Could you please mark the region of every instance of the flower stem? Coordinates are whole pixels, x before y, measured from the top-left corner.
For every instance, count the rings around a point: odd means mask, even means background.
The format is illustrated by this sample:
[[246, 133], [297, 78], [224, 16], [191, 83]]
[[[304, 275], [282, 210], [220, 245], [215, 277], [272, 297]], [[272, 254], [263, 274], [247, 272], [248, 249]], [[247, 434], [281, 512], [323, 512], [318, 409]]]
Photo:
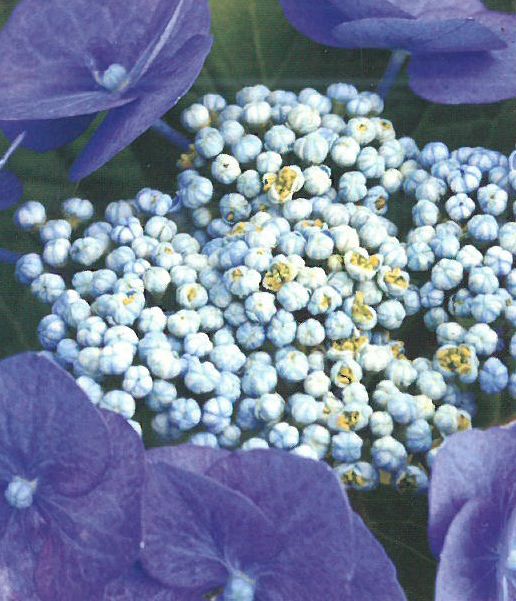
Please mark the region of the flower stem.
[[162, 119], [159, 119], [151, 128], [158, 133], [178, 148], [183, 151], [188, 151], [192, 142], [185, 136], [179, 132], [174, 129], [169, 125]]
[[3, 168], [13, 154], [21, 143], [25, 137], [26, 133], [24, 130], [23, 132], [19, 134], [11, 144], [9, 148], [4, 155], [0, 161], [0, 169]]
[[389, 62], [377, 90], [380, 96], [385, 99], [394, 85], [399, 74], [409, 54], [406, 50], [396, 50], [391, 53], [391, 56]]

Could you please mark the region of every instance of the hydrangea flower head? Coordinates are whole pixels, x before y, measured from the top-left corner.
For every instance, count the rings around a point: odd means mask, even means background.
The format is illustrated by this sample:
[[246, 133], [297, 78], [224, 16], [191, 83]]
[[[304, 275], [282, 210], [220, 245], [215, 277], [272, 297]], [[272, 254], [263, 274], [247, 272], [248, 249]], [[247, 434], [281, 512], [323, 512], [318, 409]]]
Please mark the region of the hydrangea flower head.
[[101, 592], [106, 583], [135, 561], [140, 543], [140, 489], [143, 476], [143, 446], [137, 434], [117, 415], [99, 412], [69, 375], [53, 362], [34, 352], [6, 359], [0, 363], [0, 583], [6, 599], [64, 601], [72, 598], [85, 599]]
[[[400, 491], [426, 491], [428, 459], [434, 441], [471, 425], [471, 405], [453, 407], [447, 399], [447, 367], [456, 364], [453, 351], [432, 361], [408, 359], [395, 331], [421, 308], [420, 294], [406, 271], [409, 258], [394, 223], [386, 217], [390, 204], [401, 203], [419, 152], [412, 139], [398, 138], [391, 122], [378, 116], [383, 106], [381, 98], [343, 83], [330, 85], [324, 94], [308, 87], [298, 94], [254, 85], [240, 90], [233, 105], [219, 95], [207, 94], [183, 112], [182, 121], [196, 136], [191, 151], [181, 157], [177, 197], [144, 188], [135, 199], [108, 204], [102, 221], [78, 227], [92, 216], [92, 204], [83, 199], [68, 199], [63, 205], [63, 219], [47, 221], [39, 206], [28, 203], [19, 208], [17, 221], [27, 230], [39, 228], [44, 246], [42, 256], [28, 255], [18, 261], [16, 275], [43, 302], [52, 305], [52, 314], [42, 319], [38, 331], [41, 344], [74, 374], [94, 403], [131, 419], [139, 402], [156, 412], [151, 426], [163, 440], [235, 449], [273, 447], [331, 463], [346, 486], [368, 491], [388, 481]], [[196, 228], [181, 234], [171, 216], [178, 198]], [[459, 377], [477, 376], [476, 352], [469, 351]], [[437, 275], [439, 281], [454, 277], [458, 267], [453, 263]], [[342, 92], [349, 96], [343, 107]]]
[[[211, 47], [209, 6], [205, 0], [140, 0], [128, 3], [118, 1], [106, 3], [99, 0], [52, 0], [43, 7], [37, 0], [23, 0], [16, 8], [0, 36], [0, 76], [3, 82], [3, 92], [0, 104], [0, 120], [5, 121], [5, 130], [10, 135], [21, 130], [27, 130], [26, 144], [38, 150], [49, 150], [70, 141], [85, 131], [98, 113], [105, 111], [109, 113], [72, 169], [72, 178], [78, 180], [103, 165], [145, 131], [179, 100], [194, 82]], [[65, 44], [55, 30], [68, 32]]]
[[436, 587], [436, 601], [483, 599], [497, 601], [508, 601], [516, 597], [516, 430], [514, 426], [495, 428], [484, 432], [475, 430], [459, 434], [446, 441], [436, 458], [432, 471], [430, 494], [430, 515], [429, 534], [434, 552], [441, 558]]
[[467, 103], [485, 103], [515, 97], [516, 85], [513, 78], [506, 76], [515, 60], [514, 32], [516, 21], [514, 15], [487, 10], [481, 0], [440, 0], [436, 2], [429, 0], [360, 0], [354, 3], [343, 0], [320, 0], [316, 3], [309, 0], [281, 0], [287, 18], [302, 33], [322, 44], [345, 48], [383, 48], [409, 51], [412, 56], [409, 68], [410, 85], [416, 93], [432, 101], [452, 104]]
[[405, 598], [397, 582], [394, 569], [384, 552], [357, 515], [351, 510], [344, 491], [332, 471], [324, 464], [270, 450], [231, 454], [221, 450], [202, 449], [189, 446], [158, 449], [149, 453], [149, 476], [144, 494], [143, 515], [144, 542], [141, 562], [148, 573], [176, 592], [178, 598], [212, 598], [217, 600], [271, 601], [281, 599], [342, 601], [374, 599], [394, 601]]

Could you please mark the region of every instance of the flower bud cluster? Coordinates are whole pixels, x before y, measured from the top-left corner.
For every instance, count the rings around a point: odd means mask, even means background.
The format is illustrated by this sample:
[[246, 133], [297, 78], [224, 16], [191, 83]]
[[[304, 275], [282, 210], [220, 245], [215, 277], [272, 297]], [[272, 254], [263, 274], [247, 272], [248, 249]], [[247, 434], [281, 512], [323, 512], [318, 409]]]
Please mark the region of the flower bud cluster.
[[[410, 138], [397, 139], [391, 123], [379, 117], [383, 107], [380, 97], [337, 83], [323, 94], [308, 88], [297, 94], [257, 86], [241, 89], [233, 105], [217, 95], [207, 95], [183, 113], [182, 122], [196, 137], [190, 153], [182, 157], [176, 197], [145, 188], [133, 200], [110, 203], [103, 221], [85, 225], [92, 215], [91, 203], [76, 198], [65, 202], [62, 218], [48, 220], [40, 203], [26, 203], [16, 218], [22, 229], [39, 231], [44, 251], [23, 256], [16, 267], [17, 278], [53, 310], [39, 325], [40, 344], [71, 372], [94, 403], [133, 419], [138, 404], [154, 412], [153, 430], [165, 440], [229, 448], [275, 447], [331, 463], [346, 485], [364, 491], [388, 482], [400, 490], [424, 490], [436, 448], [445, 437], [469, 427], [476, 408], [473, 381], [489, 392], [506, 389], [508, 361], [500, 344], [515, 319], [510, 309], [516, 283], [512, 266], [514, 222], [507, 223], [510, 176], [502, 156], [479, 150], [450, 152], [443, 144], [431, 144], [420, 151]], [[423, 308], [425, 324], [435, 332], [439, 348], [431, 358], [407, 359], [399, 327]], [[388, 210], [408, 197], [415, 196], [414, 226], [404, 243]], [[194, 225], [189, 233], [180, 233], [171, 217], [180, 204]], [[475, 206], [470, 216], [459, 219], [455, 198], [463, 189]], [[494, 218], [497, 238], [488, 240], [490, 226], [474, 217]], [[492, 304], [503, 300], [503, 309], [491, 321]], [[477, 171], [482, 175], [475, 189], [472, 178]]]
[[[396, 198], [404, 179], [401, 167], [411, 154], [413, 143], [409, 138], [397, 139], [392, 123], [380, 116], [384, 103], [378, 95], [368, 92], [360, 93], [350, 84], [332, 84], [324, 95], [309, 87], [297, 94], [281, 90], [272, 91], [262, 85], [244, 88], [236, 95], [236, 104], [229, 104], [220, 96], [215, 104], [211, 94], [183, 111], [182, 122], [196, 136], [190, 152], [182, 156], [179, 165], [184, 171], [179, 178], [179, 196], [184, 206], [191, 210], [193, 223], [197, 230], [194, 235], [202, 241], [228, 233], [234, 224], [264, 209], [272, 214], [299, 220], [306, 218], [313, 204], [316, 214], [332, 203], [361, 203], [379, 216], [387, 214], [389, 198]], [[371, 226], [370, 235], [380, 245], [386, 233], [381, 229], [377, 234]]]
[[[412, 209], [413, 227], [407, 235], [408, 272], [419, 285], [420, 304], [424, 311], [424, 320], [428, 329], [434, 332], [439, 346], [434, 357], [434, 366], [448, 381], [459, 406], [465, 401], [471, 409], [471, 397], [477, 387], [481, 395], [505, 393], [516, 399], [516, 375], [514, 369], [516, 354], [516, 270], [513, 263], [516, 250], [515, 204], [510, 203], [516, 184], [516, 174], [507, 158], [499, 153], [481, 148], [461, 148], [451, 153], [443, 143], [427, 144], [415, 157], [414, 168], [403, 184], [405, 192], [417, 200]], [[469, 390], [465, 396], [460, 390]]]

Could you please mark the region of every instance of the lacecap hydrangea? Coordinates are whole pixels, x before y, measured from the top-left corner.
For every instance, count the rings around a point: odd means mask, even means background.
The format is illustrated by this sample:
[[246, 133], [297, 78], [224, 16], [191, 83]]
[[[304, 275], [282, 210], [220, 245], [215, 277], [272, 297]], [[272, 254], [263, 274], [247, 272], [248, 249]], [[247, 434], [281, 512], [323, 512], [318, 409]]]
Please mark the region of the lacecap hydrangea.
[[473, 411], [475, 396], [500, 394], [516, 399], [516, 375], [514, 371], [516, 352], [515, 328], [516, 324], [516, 271], [513, 266], [516, 250], [516, 232], [514, 194], [516, 183], [513, 156], [509, 159], [500, 153], [482, 148], [461, 148], [452, 152], [442, 143], [427, 144], [414, 158], [413, 169], [403, 184], [406, 193], [416, 199], [412, 209], [413, 227], [407, 235], [408, 272], [420, 286], [420, 300], [427, 328], [435, 333], [438, 346], [433, 359], [434, 368], [447, 380], [446, 402]]
[[[34, 253], [19, 259], [16, 276], [42, 301], [52, 305], [52, 313], [40, 322], [40, 343], [72, 372], [94, 403], [132, 419], [139, 399], [157, 413], [152, 426], [163, 439], [215, 446], [250, 449], [271, 446], [330, 462], [348, 486], [364, 490], [374, 488], [382, 480], [403, 489], [420, 490], [427, 488], [427, 468], [437, 440], [471, 424], [469, 411], [444, 402], [447, 381], [428, 359], [407, 359], [402, 343], [390, 334], [420, 309], [420, 295], [409, 280], [406, 246], [397, 239], [397, 227], [385, 217], [390, 202], [402, 197], [402, 185], [419, 151], [411, 138], [397, 140], [391, 123], [376, 116], [382, 109], [380, 97], [337, 83], [324, 95], [310, 89], [297, 94], [258, 87], [242, 89], [234, 106], [215, 94], [205, 96], [183, 114], [183, 124], [196, 133], [194, 150], [180, 161], [187, 168], [180, 177], [177, 197], [145, 188], [133, 200], [114, 202], [107, 207], [104, 220], [86, 226], [94, 211], [88, 200], [70, 199], [63, 204], [63, 218], [47, 220], [43, 206], [33, 201], [21, 207], [16, 218], [21, 228], [39, 231], [44, 247], [41, 257]], [[179, 203], [189, 212], [196, 228], [192, 233], [179, 233], [171, 217]]]

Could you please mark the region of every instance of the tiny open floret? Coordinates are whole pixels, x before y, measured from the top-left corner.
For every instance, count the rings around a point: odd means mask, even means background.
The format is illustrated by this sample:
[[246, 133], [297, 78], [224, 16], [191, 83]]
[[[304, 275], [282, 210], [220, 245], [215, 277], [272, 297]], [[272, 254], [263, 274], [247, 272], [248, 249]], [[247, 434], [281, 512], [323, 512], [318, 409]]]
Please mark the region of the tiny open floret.
[[[113, 0], [106, 4], [101, 0], [48, 0], [42, 13], [38, 0], [22, 0], [17, 6], [0, 34], [0, 71], [4, 89], [0, 105], [1, 128], [12, 138], [24, 130], [26, 134], [23, 144], [38, 151], [46, 151], [67, 144], [85, 132], [99, 113], [110, 111], [72, 168], [71, 175], [74, 180], [79, 180], [99, 168], [147, 130], [187, 92], [196, 79], [211, 48], [210, 12], [207, 0], [136, 0], [129, 3]], [[81, 33], [70, 37], [64, 46], [55, 28]]]

